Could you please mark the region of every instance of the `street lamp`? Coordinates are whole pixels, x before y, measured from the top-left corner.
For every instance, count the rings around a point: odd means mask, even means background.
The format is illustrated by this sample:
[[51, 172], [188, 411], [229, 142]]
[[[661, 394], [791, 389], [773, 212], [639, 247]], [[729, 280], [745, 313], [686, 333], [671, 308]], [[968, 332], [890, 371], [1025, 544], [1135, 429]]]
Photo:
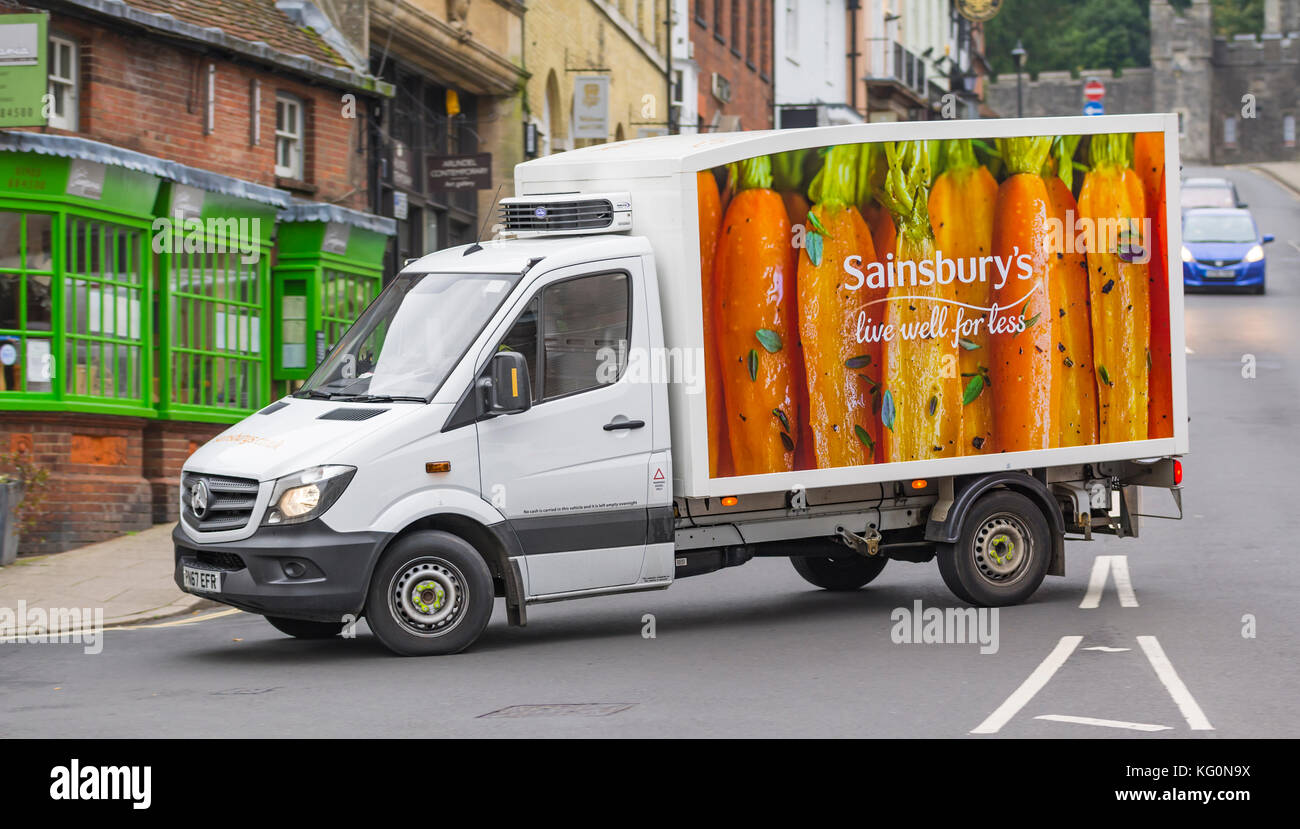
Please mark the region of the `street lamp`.
[[1016, 63], [1017, 89], [1017, 117], [1023, 117], [1022, 67], [1028, 54], [1019, 38], [1011, 53]]

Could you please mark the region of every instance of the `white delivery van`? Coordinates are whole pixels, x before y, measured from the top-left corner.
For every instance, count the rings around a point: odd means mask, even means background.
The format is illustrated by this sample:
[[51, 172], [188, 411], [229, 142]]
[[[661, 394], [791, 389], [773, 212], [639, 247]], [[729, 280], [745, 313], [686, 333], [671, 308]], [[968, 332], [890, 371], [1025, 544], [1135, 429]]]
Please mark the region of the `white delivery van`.
[[[1027, 600], [1046, 575], [1064, 575], [1064, 540], [1100, 532], [1137, 537], [1139, 486], [1166, 489], [1181, 512], [1179, 456], [1188, 450], [1180, 280], [1168, 278], [1180, 248], [1177, 221], [1164, 229], [1163, 204], [1178, 204], [1177, 123], [1173, 115], [854, 125], [800, 130], [661, 137], [585, 148], [521, 164], [491, 241], [443, 250], [408, 263], [346, 333], [300, 390], [245, 418], [196, 451], [183, 468], [174, 575], [181, 589], [267, 617], [280, 630], [298, 637], [332, 636], [363, 615], [378, 639], [398, 654], [452, 654], [474, 643], [503, 597], [511, 625], [524, 625], [531, 604], [667, 588], [677, 579], [740, 565], [757, 556], [787, 556], [804, 579], [828, 590], [857, 589], [878, 576], [888, 561], [937, 562], [944, 580], [962, 602], [998, 606]], [[1141, 240], [1084, 238], [1090, 221], [1123, 221]], [[1073, 205], [1061, 236], [1061, 198]]]

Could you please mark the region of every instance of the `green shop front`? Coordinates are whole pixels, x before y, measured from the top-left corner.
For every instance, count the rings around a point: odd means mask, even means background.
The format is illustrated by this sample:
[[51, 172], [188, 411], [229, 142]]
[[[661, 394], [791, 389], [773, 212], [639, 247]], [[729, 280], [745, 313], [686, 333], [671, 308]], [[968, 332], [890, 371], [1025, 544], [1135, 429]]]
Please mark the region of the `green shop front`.
[[17, 453], [49, 473], [42, 521], [23, 541], [23, 552], [59, 551], [175, 519], [180, 466], [197, 445], [301, 383], [327, 348], [376, 293], [392, 221], [333, 206], [294, 203], [281, 191], [84, 139], [26, 133], [0, 133], [0, 454]]

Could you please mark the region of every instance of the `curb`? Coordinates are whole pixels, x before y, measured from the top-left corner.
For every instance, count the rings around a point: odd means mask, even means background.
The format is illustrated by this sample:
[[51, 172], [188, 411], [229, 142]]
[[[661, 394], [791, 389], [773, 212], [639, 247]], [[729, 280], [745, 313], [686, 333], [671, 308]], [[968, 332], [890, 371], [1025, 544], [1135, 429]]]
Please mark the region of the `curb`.
[[1265, 167], [1258, 165], [1252, 164], [1247, 166], [1253, 170], [1263, 174], [1288, 190], [1296, 197], [1300, 197], [1300, 187], [1273, 171]]
[[184, 593], [184, 598], [164, 606], [141, 611], [123, 616], [104, 620], [104, 627], [122, 627], [166, 619], [222, 606], [218, 602]]

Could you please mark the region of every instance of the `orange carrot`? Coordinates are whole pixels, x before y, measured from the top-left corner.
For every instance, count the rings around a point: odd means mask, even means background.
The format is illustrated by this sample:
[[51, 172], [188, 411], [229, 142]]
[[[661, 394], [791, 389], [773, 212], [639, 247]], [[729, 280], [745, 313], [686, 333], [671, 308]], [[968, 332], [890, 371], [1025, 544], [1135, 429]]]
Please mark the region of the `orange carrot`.
[[1172, 355], [1169, 301], [1169, 271], [1167, 249], [1167, 223], [1163, 167], [1156, 198], [1151, 259], [1148, 265], [1150, 293], [1151, 322], [1150, 337], [1151, 370], [1148, 412], [1148, 438], [1172, 437], [1174, 433], [1172, 375]]
[[709, 171], [700, 171], [697, 176], [699, 232], [701, 255], [703, 328], [705, 363], [709, 477], [718, 477], [719, 457], [725, 442], [725, 417], [720, 365], [717, 352], [713, 310], [715, 302], [714, 267], [718, 237], [722, 216], [719, 193], [715, 176]]
[[[999, 186], [993, 236], [993, 257], [1011, 264], [1008, 277], [997, 276], [1002, 286], [994, 285], [993, 298], [1003, 323], [992, 334], [991, 350], [993, 358], [991, 373], [996, 444], [1000, 452], [1050, 448], [1058, 443], [1057, 425], [1060, 411], [1060, 384], [1054, 370], [1056, 345], [1052, 340], [1051, 315], [1055, 312], [1051, 295], [1048, 264], [1049, 196], [1041, 174], [1051, 142], [1049, 137], [1003, 139], [998, 142], [1009, 176]], [[978, 395], [981, 378], [975, 376], [967, 387], [966, 399], [970, 399], [972, 386]], [[1012, 322], [1014, 326], [1008, 333], [1005, 324]], [[1022, 269], [1028, 264], [1027, 279]]]
[[816, 203], [808, 213], [804, 254], [798, 258], [798, 288], [800, 332], [805, 351], [809, 403], [808, 416], [817, 468], [871, 464], [880, 434], [872, 413], [870, 390], [872, 382], [862, 374], [879, 375], [880, 345], [859, 343], [854, 335], [864, 307], [861, 286], [849, 286], [843, 268], [846, 258], [857, 255], [870, 262], [876, 258], [869, 231], [853, 203], [857, 145], [832, 146], [825, 158], [825, 166], [813, 181], [810, 193]]
[[958, 347], [951, 335], [951, 304], [955, 299], [955, 289], [936, 280], [927, 285], [920, 277], [922, 263], [934, 261], [935, 245], [928, 210], [930, 179], [930, 153], [926, 141], [885, 143], [888, 170], [885, 186], [876, 196], [889, 210], [898, 232], [893, 263], [895, 274], [888, 291], [886, 321], [893, 333], [884, 345], [881, 414], [889, 462], [955, 456], [960, 454], [962, 392], [958, 372]]
[[1091, 171], [1086, 174], [1078, 200], [1080, 215], [1092, 226], [1094, 238], [1087, 251], [1095, 371], [1098, 379], [1099, 433], [1101, 442], [1120, 442], [1146, 439], [1148, 432], [1150, 309], [1147, 265], [1136, 262], [1116, 246], [1110, 237], [1129, 228], [1130, 222], [1144, 215], [1140, 182], [1129, 164], [1129, 135], [1095, 135], [1090, 144]]
[[[934, 234], [936, 250], [948, 259], [965, 260], [989, 255], [992, 248], [994, 214], [998, 186], [988, 169], [977, 161], [970, 140], [954, 140], [948, 145], [946, 170], [935, 180], [929, 199], [929, 213]], [[986, 454], [997, 450], [994, 439], [992, 394], [978, 395], [962, 409], [961, 455]], [[982, 383], [991, 361], [986, 313], [966, 307], [955, 312], [968, 319], [980, 318], [984, 320], [975, 330], [960, 338], [960, 373], [968, 384], [979, 374]], [[970, 282], [954, 281], [955, 299], [967, 306], [989, 308], [993, 299], [990, 282], [976, 279]]]
[[1077, 136], [1061, 136], [1054, 145], [1058, 158], [1057, 172], [1044, 175], [1049, 199], [1049, 215], [1063, 231], [1049, 252], [1049, 293], [1054, 309], [1050, 314], [1054, 347], [1053, 357], [1061, 386], [1060, 416], [1057, 425], [1057, 446], [1076, 446], [1096, 444], [1098, 437], [1096, 382], [1092, 361], [1093, 352], [1088, 294], [1087, 262], [1083, 252], [1075, 250], [1072, 243], [1074, 230], [1069, 221], [1077, 214], [1077, 205], [1071, 190], [1073, 162], [1072, 157], [1079, 140]]
[[794, 470], [795, 438], [800, 415], [794, 371], [796, 360], [795, 342], [797, 321], [795, 273], [797, 251], [791, 244], [790, 225], [780, 196], [772, 189], [769, 157], [764, 156], [740, 162], [738, 189], [724, 216], [715, 263], [717, 339], [722, 371], [728, 434], [736, 476]]
[[[773, 186], [781, 195], [791, 227], [807, 225], [807, 216], [811, 205], [803, 193], [807, 169], [813, 154], [811, 150], [798, 150], [772, 155]], [[817, 464], [813, 446], [813, 436], [807, 415], [799, 419], [798, 434], [794, 436], [796, 445], [795, 468], [800, 470], [817, 468]], [[796, 329], [796, 346], [794, 371], [799, 411], [805, 413], [809, 411], [809, 394], [805, 376], [806, 355], [802, 338]]]

